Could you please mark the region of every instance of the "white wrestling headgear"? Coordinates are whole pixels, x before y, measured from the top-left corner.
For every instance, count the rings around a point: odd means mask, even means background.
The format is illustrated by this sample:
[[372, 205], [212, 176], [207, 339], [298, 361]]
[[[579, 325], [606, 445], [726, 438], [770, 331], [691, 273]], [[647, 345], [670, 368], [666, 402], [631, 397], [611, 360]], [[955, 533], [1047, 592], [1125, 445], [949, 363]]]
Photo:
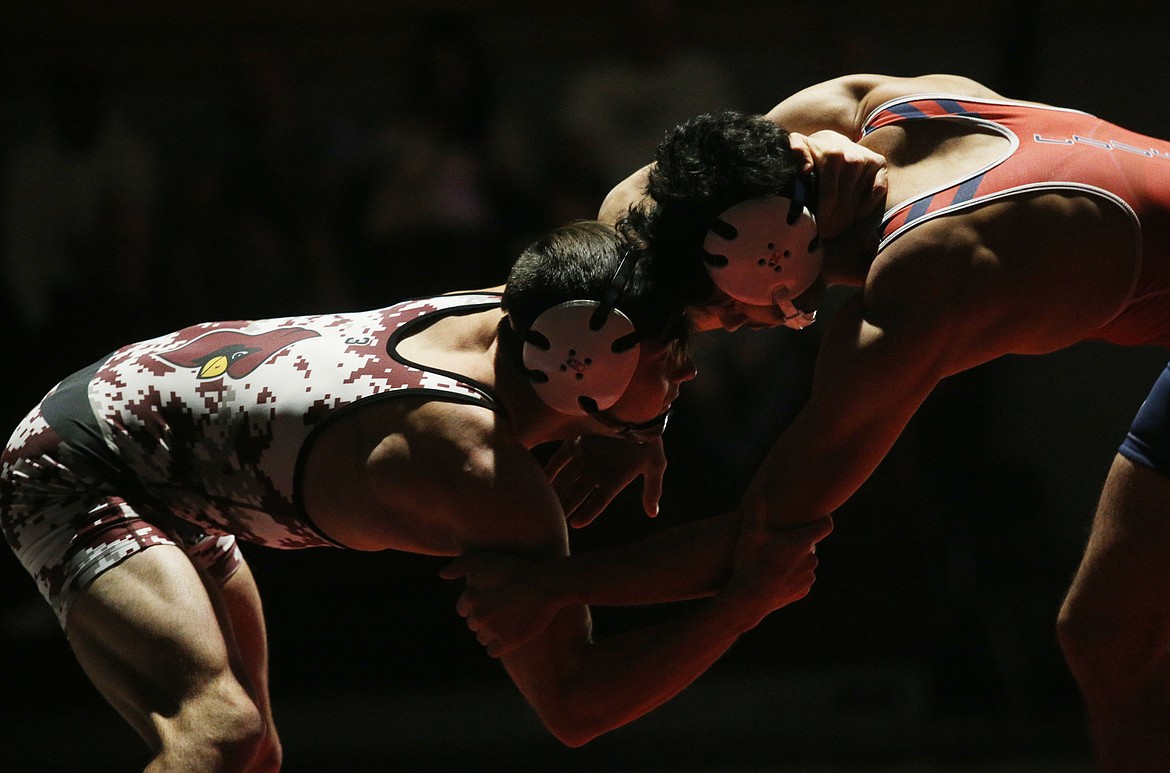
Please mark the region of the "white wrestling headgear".
[[725, 210], [713, 222], [703, 243], [708, 271], [714, 284], [731, 298], [752, 305], [776, 305], [784, 315], [784, 325], [801, 330], [815, 320], [816, 311], [802, 311], [793, 304], [793, 300], [808, 290], [820, 275], [824, 259], [823, 246], [819, 237], [815, 217], [808, 206], [809, 192], [805, 182], [797, 178], [792, 198], [781, 196], [748, 199]]
[[539, 315], [528, 330], [520, 332], [524, 340], [522, 358], [536, 393], [546, 404], [560, 413], [577, 416], [591, 415], [610, 407], [624, 394], [637, 367], [639, 356], [639, 337], [632, 321], [616, 306], [633, 273], [637, 259], [626, 254], [619, 264], [610, 286], [601, 300], [572, 300], [553, 306]]

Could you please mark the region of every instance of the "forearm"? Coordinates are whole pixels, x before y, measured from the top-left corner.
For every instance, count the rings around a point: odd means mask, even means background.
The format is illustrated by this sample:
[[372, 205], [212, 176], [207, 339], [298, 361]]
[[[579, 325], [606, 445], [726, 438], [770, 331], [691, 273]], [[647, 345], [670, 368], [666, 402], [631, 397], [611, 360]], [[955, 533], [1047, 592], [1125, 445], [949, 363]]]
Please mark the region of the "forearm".
[[597, 551], [584, 552], [546, 563], [548, 587], [567, 604], [576, 603], [604, 606], [640, 605], [683, 600], [708, 596], [720, 589], [730, 575], [732, 557], [740, 526], [739, 513], [729, 513], [664, 530], [638, 542]]
[[[551, 732], [567, 745], [578, 746], [602, 734], [636, 719], [678, 694], [712, 665], [744, 632], [754, 627], [771, 608], [762, 600], [740, 592], [725, 592], [702, 602], [687, 613], [663, 623], [625, 633], [593, 643], [564, 648], [560, 654], [534, 670], [532, 661], [504, 659], [508, 671]], [[576, 608], [563, 611], [562, 615], [579, 614]], [[539, 641], [528, 647], [540, 647]]]

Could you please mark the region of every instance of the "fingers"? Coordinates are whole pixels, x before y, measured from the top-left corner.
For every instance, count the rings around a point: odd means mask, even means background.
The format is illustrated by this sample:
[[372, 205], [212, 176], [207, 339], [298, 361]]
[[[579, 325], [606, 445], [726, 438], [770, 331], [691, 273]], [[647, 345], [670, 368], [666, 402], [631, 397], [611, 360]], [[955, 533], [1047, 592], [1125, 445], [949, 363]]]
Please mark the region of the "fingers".
[[473, 561], [470, 557], [465, 556], [456, 559], [440, 569], [439, 575], [442, 579], [453, 580], [471, 575], [471, 566]]
[[605, 510], [617, 495], [622, 488], [604, 488], [598, 487], [593, 490], [587, 499], [576, 508], [569, 519], [569, 525], [577, 529], [588, 525]]
[[580, 510], [588, 499], [592, 496], [596, 488], [594, 484], [578, 481], [573, 484], [554, 485], [554, 490], [561, 504], [562, 508], [566, 514], [573, 514]]
[[588, 525], [602, 513], [628, 484], [629, 480], [624, 479], [605, 485], [600, 485], [595, 482], [577, 481], [574, 486], [566, 486], [564, 493], [557, 491], [558, 497], [567, 516], [571, 527], [580, 528]]
[[834, 131], [824, 130], [807, 137], [801, 137], [793, 146], [805, 148], [804, 156], [813, 158], [818, 174], [820, 190], [817, 218], [819, 230], [824, 238], [831, 239], [843, 232], [854, 222], [867, 216], [883, 203], [888, 189], [885, 157], [854, 142]]
[[577, 529], [583, 528], [589, 525], [600, 515], [604, 508], [589, 507], [591, 508], [580, 508], [569, 518], [568, 523], [570, 527]]
[[661, 478], [648, 478], [644, 481], [642, 497], [642, 503], [644, 511], [648, 517], [653, 518], [657, 517], [659, 510], [659, 504], [663, 488]]
[[814, 155], [809, 138], [802, 134], [797, 132], [789, 132], [789, 142], [793, 150], [798, 151], [798, 156], [804, 160], [800, 170], [802, 174], [813, 170], [815, 165], [814, 160]]
[[545, 472], [550, 481], [555, 481], [568, 463], [574, 459], [578, 451], [579, 444], [577, 439], [563, 441], [560, 446], [553, 452], [545, 466]]
[[577, 516], [579, 512], [585, 519], [583, 524], [593, 520], [617, 495], [634, 478], [623, 475], [620, 479], [602, 482], [591, 476], [586, 475], [570, 479], [569, 475], [563, 474], [553, 482], [553, 488], [566, 514]]
[[888, 176], [886, 168], [884, 167], [878, 169], [874, 177], [873, 183], [866, 200], [862, 206], [863, 213], [868, 214], [879, 207], [883, 206], [888, 192]]
[[521, 645], [520, 643], [507, 644], [498, 640], [494, 640], [484, 644], [488, 655], [494, 658], [498, 658], [508, 654], [518, 649]]
[[467, 618], [467, 626], [475, 634], [477, 642], [484, 646], [489, 656], [495, 658], [511, 653], [531, 640], [532, 636], [524, 637], [515, 632], [510, 635], [503, 635], [507, 632], [498, 632], [485, 625], [479, 618]]
[[488, 625], [486, 619], [472, 614], [473, 606], [465, 593], [460, 596], [456, 603], [456, 612], [465, 619], [467, 628], [475, 634], [477, 641], [487, 649], [488, 654], [492, 657], [498, 657], [514, 649], [518, 645], [506, 646], [500, 642], [500, 638]]
[[664, 475], [666, 468], [666, 460], [663, 453], [654, 463], [643, 471], [643, 481], [642, 500], [643, 508], [647, 515], [652, 518], [656, 517], [659, 512], [659, 504], [664, 488]]

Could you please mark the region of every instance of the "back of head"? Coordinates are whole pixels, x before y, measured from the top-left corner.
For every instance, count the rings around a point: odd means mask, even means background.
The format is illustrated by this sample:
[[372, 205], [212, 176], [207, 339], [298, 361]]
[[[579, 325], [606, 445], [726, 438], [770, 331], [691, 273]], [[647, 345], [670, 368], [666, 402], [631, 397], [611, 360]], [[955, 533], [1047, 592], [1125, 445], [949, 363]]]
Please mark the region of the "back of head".
[[515, 346], [539, 396], [554, 409], [574, 416], [606, 409], [623, 394], [637, 365], [639, 342], [654, 339], [668, 341], [683, 338], [686, 334], [683, 299], [662, 284], [649, 256], [614, 228], [594, 221], [578, 221], [551, 231], [528, 246], [514, 262], [501, 302], [519, 342]]
[[800, 184], [800, 161], [792, 152], [787, 131], [762, 116], [730, 111], [700, 115], [670, 130], [659, 144], [646, 189], [652, 201], [651, 207], [631, 212], [626, 222], [660, 262], [668, 262], [689, 304], [701, 304], [709, 300], [714, 288], [708, 267], [713, 256], [703, 248], [713, 225], [726, 210], [746, 200], [780, 196], [790, 197]]

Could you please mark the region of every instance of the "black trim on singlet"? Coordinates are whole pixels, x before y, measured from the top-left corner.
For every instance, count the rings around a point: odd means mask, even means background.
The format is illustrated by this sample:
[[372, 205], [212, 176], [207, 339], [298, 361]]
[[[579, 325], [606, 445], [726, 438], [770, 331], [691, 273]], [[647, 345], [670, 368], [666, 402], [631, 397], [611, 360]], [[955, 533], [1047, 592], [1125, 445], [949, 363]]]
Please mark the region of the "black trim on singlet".
[[[312, 428], [299, 449], [294, 468], [293, 489], [293, 505], [299, 518], [324, 539], [341, 548], [353, 549], [331, 537], [311, 518], [305, 507], [303, 498], [304, 468], [314, 445], [322, 431], [357, 407], [394, 398], [423, 397], [434, 400], [485, 407], [507, 418], [507, 414], [489, 387], [473, 379], [454, 372], [420, 365], [401, 356], [396, 349], [402, 338], [419, 324], [465, 313], [476, 313], [500, 306], [498, 301], [436, 310], [407, 321], [392, 331], [386, 342], [386, 353], [395, 361], [415, 370], [445, 376], [474, 390], [480, 397], [424, 387], [412, 387], [392, 390], [360, 398], [331, 412]], [[466, 293], [463, 295], [497, 295], [480, 293]], [[425, 301], [431, 298], [425, 297], [414, 300]]]
[[101, 479], [117, 486], [126, 496], [143, 493], [142, 485], [114, 450], [107, 445], [88, 395], [88, 388], [100, 368], [108, 361], [106, 357], [74, 373], [60, 382], [54, 391], [43, 399], [40, 405], [41, 414], [49, 426]]
[[[449, 316], [476, 313], [501, 306], [498, 294], [466, 293], [462, 295], [487, 295], [497, 297], [496, 301], [442, 309], [416, 317], [402, 324], [391, 333], [386, 342], [386, 352], [394, 361], [418, 371], [444, 376], [470, 388], [479, 393], [490, 409], [502, 414], [507, 418], [507, 414], [488, 386], [474, 379], [455, 372], [427, 366], [408, 360], [397, 351], [397, 347], [401, 340], [417, 326], [425, 322], [432, 322]], [[424, 390], [429, 394], [432, 390]]]

